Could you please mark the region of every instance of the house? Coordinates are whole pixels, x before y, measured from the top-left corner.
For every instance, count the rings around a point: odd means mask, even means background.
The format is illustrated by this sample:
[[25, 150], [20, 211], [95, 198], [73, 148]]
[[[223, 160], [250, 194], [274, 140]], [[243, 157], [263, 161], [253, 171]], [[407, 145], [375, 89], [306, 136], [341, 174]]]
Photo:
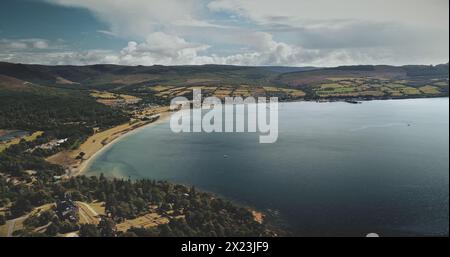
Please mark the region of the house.
[[57, 140], [57, 144], [58, 146], [68, 141], [68, 138], [63, 139]]
[[36, 149], [51, 150], [55, 148], [60, 146], [68, 141], [68, 138], [63, 138], [65, 139], [55, 139], [43, 144], [42, 144], [30, 149], [27, 149], [26, 152], [31, 153], [35, 151]]
[[56, 212], [60, 219], [64, 220], [68, 220], [72, 222], [74, 222], [78, 221], [78, 213], [79, 209], [77, 205], [71, 200], [66, 198], [65, 200], [59, 201], [56, 202]]

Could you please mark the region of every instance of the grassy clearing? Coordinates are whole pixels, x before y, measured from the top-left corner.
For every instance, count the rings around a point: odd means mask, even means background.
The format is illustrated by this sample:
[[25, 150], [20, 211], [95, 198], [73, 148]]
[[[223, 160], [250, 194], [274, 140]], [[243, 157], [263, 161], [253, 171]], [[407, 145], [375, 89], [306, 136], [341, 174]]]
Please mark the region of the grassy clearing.
[[176, 93], [176, 96], [181, 96], [189, 94], [192, 94], [193, 92], [193, 90], [189, 89], [185, 90], [179, 91]]
[[173, 88], [173, 86], [165, 86], [157, 85], [159, 86], [150, 87], [151, 90], [158, 92], [165, 91]]
[[360, 96], [365, 96], [380, 97], [385, 95], [385, 93], [381, 91], [364, 91], [359, 93]]
[[189, 88], [192, 90], [197, 89], [197, 90], [208, 91], [208, 92], [210, 91], [214, 91], [218, 88], [215, 86], [194, 86]]
[[250, 92], [248, 90], [244, 89], [240, 89], [242, 88], [238, 89], [233, 92], [233, 96], [247, 97], [251, 96]]
[[387, 87], [384, 86], [379, 89], [385, 93], [385, 94], [395, 97], [399, 97], [403, 96], [403, 92], [402, 94], [399, 90], [397, 90]]
[[221, 98], [227, 97], [232, 95], [233, 89], [229, 88], [226, 88], [220, 87], [222, 88], [217, 89], [214, 93], [215, 96]]
[[5, 224], [0, 226], [0, 237], [7, 237], [8, 229], [8, 223]]
[[329, 80], [333, 82], [348, 81], [350, 81], [354, 79], [355, 78], [349, 77], [331, 77], [326, 79]]
[[436, 87], [428, 85], [426, 86], [420, 87], [419, 90], [424, 93], [427, 94], [439, 94], [440, 92], [440, 90]]
[[169, 89], [166, 91], [172, 93], [181, 91], [186, 89], [186, 87], [175, 87], [173, 88]]
[[339, 88], [343, 87], [345, 86], [338, 83], [328, 83], [326, 84], [321, 84], [320, 87], [322, 89]]
[[[262, 89], [264, 90], [266, 95], [281, 94], [285, 94], [291, 97], [296, 98], [300, 98], [306, 96], [306, 93], [301, 90], [295, 89], [282, 88], [272, 87], [263, 87]], [[264, 92], [256, 92], [259, 93], [259, 94]]]
[[91, 91], [90, 95], [96, 99], [97, 99], [97, 102], [110, 106], [117, 106], [123, 104], [128, 105], [137, 103], [143, 99], [131, 95], [121, 94], [117, 94], [105, 91], [101, 91], [93, 90], [95, 91]]
[[300, 90], [294, 89], [281, 89], [281, 91], [287, 94], [292, 97], [303, 97], [307, 94], [306, 93]]
[[105, 91], [93, 91], [89, 94], [93, 97], [99, 99], [116, 99], [117, 97], [117, 95], [113, 93]]
[[12, 145], [19, 144], [22, 139], [29, 142], [36, 140], [39, 136], [43, 135], [44, 132], [42, 131], [38, 131], [31, 134], [31, 135], [19, 138], [12, 139], [12, 140], [5, 143], [0, 143], [0, 152], [2, 152]]
[[156, 213], [150, 213], [143, 216], [139, 217], [135, 219], [127, 220], [125, 222], [121, 223], [116, 226], [117, 230], [120, 231], [124, 232], [131, 228], [131, 227], [144, 228], [148, 228], [155, 227], [162, 224], [166, 224], [169, 223], [169, 219], [162, 216]]
[[422, 94], [421, 91], [416, 88], [410, 87], [405, 87], [401, 89], [401, 91], [403, 94], [410, 95], [418, 95]]
[[140, 101], [141, 99], [141, 98], [134, 96], [130, 95], [120, 94], [119, 97], [123, 99], [127, 102], [133, 102]]
[[279, 92], [279, 88], [275, 87], [263, 87], [263, 89], [267, 92]]
[[89, 203], [76, 201], [76, 205], [78, 206], [79, 210], [79, 220], [80, 224], [98, 224], [100, 221], [101, 215], [105, 215], [104, 204], [105, 203], [101, 202]]
[[441, 93], [439, 88], [435, 84], [444, 81], [439, 81], [432, 83], [432, 85], [423, 86], [419, 88], [407, 85], [407, 83], [416, 84], [422, 83], [420, 81], [398, 80], [391, 81], [389, 79], [372, 77], [352, 78], [328, 78], [327, 81], [332, 81], [335, 83], [326, 83], [318, 85], [314, 90], [317, 96], [326, 98], [337, 97], [381, 97], [385, 96], [400, 97], [424, 95], [435, 95]]
[[396, 89], [401, 88], [407, 87], [403, 84], [393, 83], [388, 83], [386, 86], [390, 88]]
[[301, 90], [295, 89], [272, 87], [267, 86], [265, 87], [255, 87], [247, 85], [241, 85], [235, 88], [226, 86], [219, 87], [215, 86], [202, 86], [180, 87], [171, 87], [157, 86], [155, 91], [160, 92], [156, 96], [165, 98], [179, 96], [183, 96], [190, 93], [195, 89], [201, 89], [203, 93], [209, 95], [213, 95], [217, 97], [222, 99], [226, 97], [248, 97], [271, 96], [279, 94], [282, 95], [286, 95], [292, 98], [300, 98], [306, 96], [305, 92]]
[[100, 215], [106, 215], [105, 206], [105, 202], [93, 202], [88, 204], [92, 209]]
[[449, 83], [448, 85], [448, 82], [437, 82], [433, 84], [433, 85], [441, 87], [448, 87]]

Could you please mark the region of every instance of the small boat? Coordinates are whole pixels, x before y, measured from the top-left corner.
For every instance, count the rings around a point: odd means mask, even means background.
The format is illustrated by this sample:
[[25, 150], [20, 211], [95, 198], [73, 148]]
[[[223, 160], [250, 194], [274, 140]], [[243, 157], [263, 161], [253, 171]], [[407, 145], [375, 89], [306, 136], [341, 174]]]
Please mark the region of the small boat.
[[226, 155], [223, 155], [224, 158], [228, 158], [230, 156]]
[[354, 100], [345, 100], [346, 103], [355, 104], [360, 104], [363, 102], [359, 102]]

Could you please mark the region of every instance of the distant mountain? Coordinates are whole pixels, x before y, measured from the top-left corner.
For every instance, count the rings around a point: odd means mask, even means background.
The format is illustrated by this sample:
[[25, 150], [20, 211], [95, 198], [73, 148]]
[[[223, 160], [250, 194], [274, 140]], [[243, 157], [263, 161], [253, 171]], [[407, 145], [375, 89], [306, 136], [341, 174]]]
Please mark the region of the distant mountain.
[[374, 65], [338, 66], [340, 67], [316, 69], [305, 71], [286, 73], [279, 75], [276, 80], [278, 83], [290, 86], [303, 86], [320, 82], [327, 78], [340, 77], [356, 78], [361, 77], [365, 77], [382, 78], [392, 80], [407, 80], [411, 79], [414, 80], [432, 78], [448, 78], [449, 74], [449, 68], [448, 64], [440, 64], [442, 65], [430, 66], [420, 65], [398, 66]]
[[259, 86], [263, 85], [290, 86], [296, 87], [318, 82], [327, 78], [335, 76], [342, 77], [381, 77], [389, 79], [404, 79], [429, 76], [436, 77], [448, 77], [449, 69], [448, 63], [434, 66], [417, 65], [397, 66], [376, 65], [344, 66], [332, 68], [298, 67], [281, 67], [277, 66], [261, 67], [255, 67], [220, 65], [181, 66], [163, 66], [159, 65], [149, 66], [92, 65], [84, 66], [54, 66], [19, 64], [0, 62], [0, 80], [13, 79], [18, 80], [12, 83], [18, 85], [18, 81], [33, 83], [42, 85], [73, 88], [107, 88], [121, 86], [144, 85], [150, 86], [159, 84], [172, 85], [240, 85], [245, 84]]
[[262, 67], [265, 68], [267, 70], [274, 72], [283, 73], [298, 72], [303, 71], [307, 71], [319, 69], [321, 68], [313, 67], [295, 67], [277, 66], [268, 66], [266, 67]]

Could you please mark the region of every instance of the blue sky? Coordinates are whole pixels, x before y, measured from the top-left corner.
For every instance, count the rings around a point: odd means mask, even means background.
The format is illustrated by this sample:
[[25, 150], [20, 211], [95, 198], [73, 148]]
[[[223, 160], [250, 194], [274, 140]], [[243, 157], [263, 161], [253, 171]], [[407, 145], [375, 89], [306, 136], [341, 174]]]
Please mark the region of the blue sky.
[[2, 0], [0, 12], [0, 38], [7, 39], [15, 39], [38, 38], [52, 41], [63, 40], [67, 42], [72, 42], [71, 46], [75, 49], [86, 49], [106, 47], [119, 49], [128, 42], [124, 39], [109, 40], [108, 36], [98, 33], [99, 30], [108, 30], [108, 25], [95, 18], [89, 10], [80, 8], [69, 8], [36, 1], [12, 0]]
[[213, 63], [243, 65], [329, 66], [359, 64], [437, 64], [449, 61], [449, 0], [314, 0], [129, 0], [1, 0], [0, 5], [0, 61], [49, 64], [72, 64], [79, 65], [99, 63], [109, 63], [129, 65], [151, 65], [155, 64], [172, 65]]

